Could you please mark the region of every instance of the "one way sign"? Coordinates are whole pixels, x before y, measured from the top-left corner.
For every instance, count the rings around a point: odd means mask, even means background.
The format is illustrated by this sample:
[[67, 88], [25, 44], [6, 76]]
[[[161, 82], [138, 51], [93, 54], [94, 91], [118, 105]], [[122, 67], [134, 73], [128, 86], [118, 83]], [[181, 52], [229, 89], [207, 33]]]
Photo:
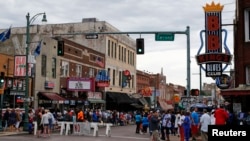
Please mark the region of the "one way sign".
[[98, 34], [89, 34], [85, 35], [85, 38], [88, 39], [98, 39]]

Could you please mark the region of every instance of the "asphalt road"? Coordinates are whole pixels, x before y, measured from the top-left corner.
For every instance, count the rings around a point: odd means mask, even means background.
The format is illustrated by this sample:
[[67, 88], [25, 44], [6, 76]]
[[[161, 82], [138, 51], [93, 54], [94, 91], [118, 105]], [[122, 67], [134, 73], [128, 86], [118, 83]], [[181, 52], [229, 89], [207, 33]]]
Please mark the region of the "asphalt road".
[[[42, 138], [37, 138], [36, 136], [27, 134], [23, 134], [7, 136], [2, 136], [0, 137], [0, 141], [45, 141], [83, 141], [81, 140], [88, 141], [149, 141], [150, 139], [149, 133], [145, 134], [135, 134], [135, 125], [128, 125], [126, 126], [121, 126], [111, 127], [111, 137], [109, 137], [105, 136], [105, 128], [99, 128], [98, 137], [93, 137], [93, 132], [89, 135], [80, 135], [82, 136], [76, 135], [72, 135], [64, 136], [66, 135], [61, 135], [58, 133], [53, 133], [50, 137]], [[173, 141], [179, 141], [179, 138], [175, 136], [170, 136], [170, 140]]]

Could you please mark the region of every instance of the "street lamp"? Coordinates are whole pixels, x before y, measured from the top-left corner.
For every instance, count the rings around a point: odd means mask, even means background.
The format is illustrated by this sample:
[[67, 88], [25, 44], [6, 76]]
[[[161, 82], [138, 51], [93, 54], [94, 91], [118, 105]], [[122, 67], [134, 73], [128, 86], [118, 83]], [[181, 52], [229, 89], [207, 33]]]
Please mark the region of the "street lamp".
[[29, 55], [29, 52], [30, 42], [31, 44], [30, 39], [30, 26], [35, 20], [38, 16], [43, 15], [42, 23], [43, 22], [47, 22], [46, 15], [45, 13], [39, 13], [35, 15], [31, 18], [30, 17], [29, 12], [26, 16], [27, 23], [26, 32], [26, 46], [27, 44], [26, 49], [26, 68], [25, 85], [26, 85], [25, 90], [25, 99], [24, 103], [25, 113], [24, 126], [23, 130], [26, 131], [28, 131], [28, 106], [29, 90], [29, 58], [28, 60]]

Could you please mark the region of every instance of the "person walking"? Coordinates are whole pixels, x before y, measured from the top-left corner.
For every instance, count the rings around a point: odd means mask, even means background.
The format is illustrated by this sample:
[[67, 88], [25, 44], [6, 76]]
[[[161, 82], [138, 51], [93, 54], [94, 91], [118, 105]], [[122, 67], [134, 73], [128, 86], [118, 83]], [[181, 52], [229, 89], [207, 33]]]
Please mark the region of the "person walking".
[[38, 110], [40, 111], [37, 111], [36, 118], [38, 128], [37, 131], [37, 136], [38, 138], [41, 137], [41, 133], [43, 130], [43, 126], [41, 122], [42, 116], [42, 110]]
[[215, 120], [215, 125], [225, 125], [227, 120], [229, 117], [229, 115], [222, 105], [219, 105], [221, 106], [217, 109], [216, 109], [214, 114]]
[[178, 123], [179, 130], [180, 134], [180, 141], [184, 141], [184, 130], [183, 123], [185, 118], [185, 114], [184, 111], [181, 111], [180, 115], [180, 119]]
[[149, 124], [148, 118], [146, 113], [145, 113], [142, 119], [142, 127], [143, 129], [142, 130], [143, 134], [147, 133], [147, 131]]
[[197, 136], [198, 136], [198, 125], [200, 120], [199, 119], [198, 109], [196, 106], [191, 114], [191, 120], [192, 120], [191, 124], [192, 122], [191, 127], [192, 140], [195, 141]]
[[47, 114], [48, 110], [44, 110], [43, 112], [42, 110], [42, 114], [41, 123], [39, 123], [43, 125], [43, 135], [44, 133], [43, 137], [49, 137], [50, 135], [48, 133], [49, 119], [49, 115]]
[[176, 116], [174, 124], [174, 129], [177, 136], [179, 137], [180, 133], [179, 131], [178, 124], [180, 120], [180, 116], [181, 116], [179, 111], [177, 111], [176, 114]]
[[10, 112], [9, 108], [7, 108], [3, 116], [4, 127], [3, 127], [5, 132], [6, 130], [7, 132], [7, 128], [9, 127], [9, 120]]
[[201, 135], [202, 141], [208, 141], [208, 125], [212, 124], [211, 123], [211, 118], [209, 114], [208, 114], [206, 109], [204, 109], [203, 112], [203, 114], [200, 119], [200, 125], [201, 129], [200, 127], [201, 133]]
[[138, 111], [137, 111], [135, 116], [136, 128], [136, 134], [139, 134], [140, 132], [140, 126], [142, 121], [142, 117], [140, 112]]
[[160, 114], [156, 111], [154, 111], [150, 119], [150, 128], [152, 132], [151, 139], [151, 141], [160, 141], [159, 134], [159, 130], [158, 132], [159, 128], [159, 124], [161, 119], [158, 114]]
[[182, 125], [184, 130], [184, 135], [185, 141], [189, 141], [190, 135], [191, 122], [190, 118], [190, 114], [191, 113], [187, 112], [185, 113], [185, 117]]
[[161, 140], [165, 140], [166, 137], [166, 141], [169, 141], [170, 140], [169, 136], [172, 125], [171, 120], [171, 115], [170, 111], [168, 111], [163, 115], [162, 116], [161, 132]]

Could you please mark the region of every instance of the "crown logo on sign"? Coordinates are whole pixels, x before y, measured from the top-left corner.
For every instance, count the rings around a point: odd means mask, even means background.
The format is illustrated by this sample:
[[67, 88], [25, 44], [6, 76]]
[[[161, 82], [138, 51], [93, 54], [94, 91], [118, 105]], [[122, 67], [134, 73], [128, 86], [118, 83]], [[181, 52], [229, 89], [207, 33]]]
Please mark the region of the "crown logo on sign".
[[215, 4], [213, 1], [211, 5], [207, 4], [205, 5], [207, 6], [203, 7], [204, 11], [207, 12], [214, 12], [218, 11], [218, 12], [223, 10], [223, 7], [225, 7], [219, 4], [221, 3]]

